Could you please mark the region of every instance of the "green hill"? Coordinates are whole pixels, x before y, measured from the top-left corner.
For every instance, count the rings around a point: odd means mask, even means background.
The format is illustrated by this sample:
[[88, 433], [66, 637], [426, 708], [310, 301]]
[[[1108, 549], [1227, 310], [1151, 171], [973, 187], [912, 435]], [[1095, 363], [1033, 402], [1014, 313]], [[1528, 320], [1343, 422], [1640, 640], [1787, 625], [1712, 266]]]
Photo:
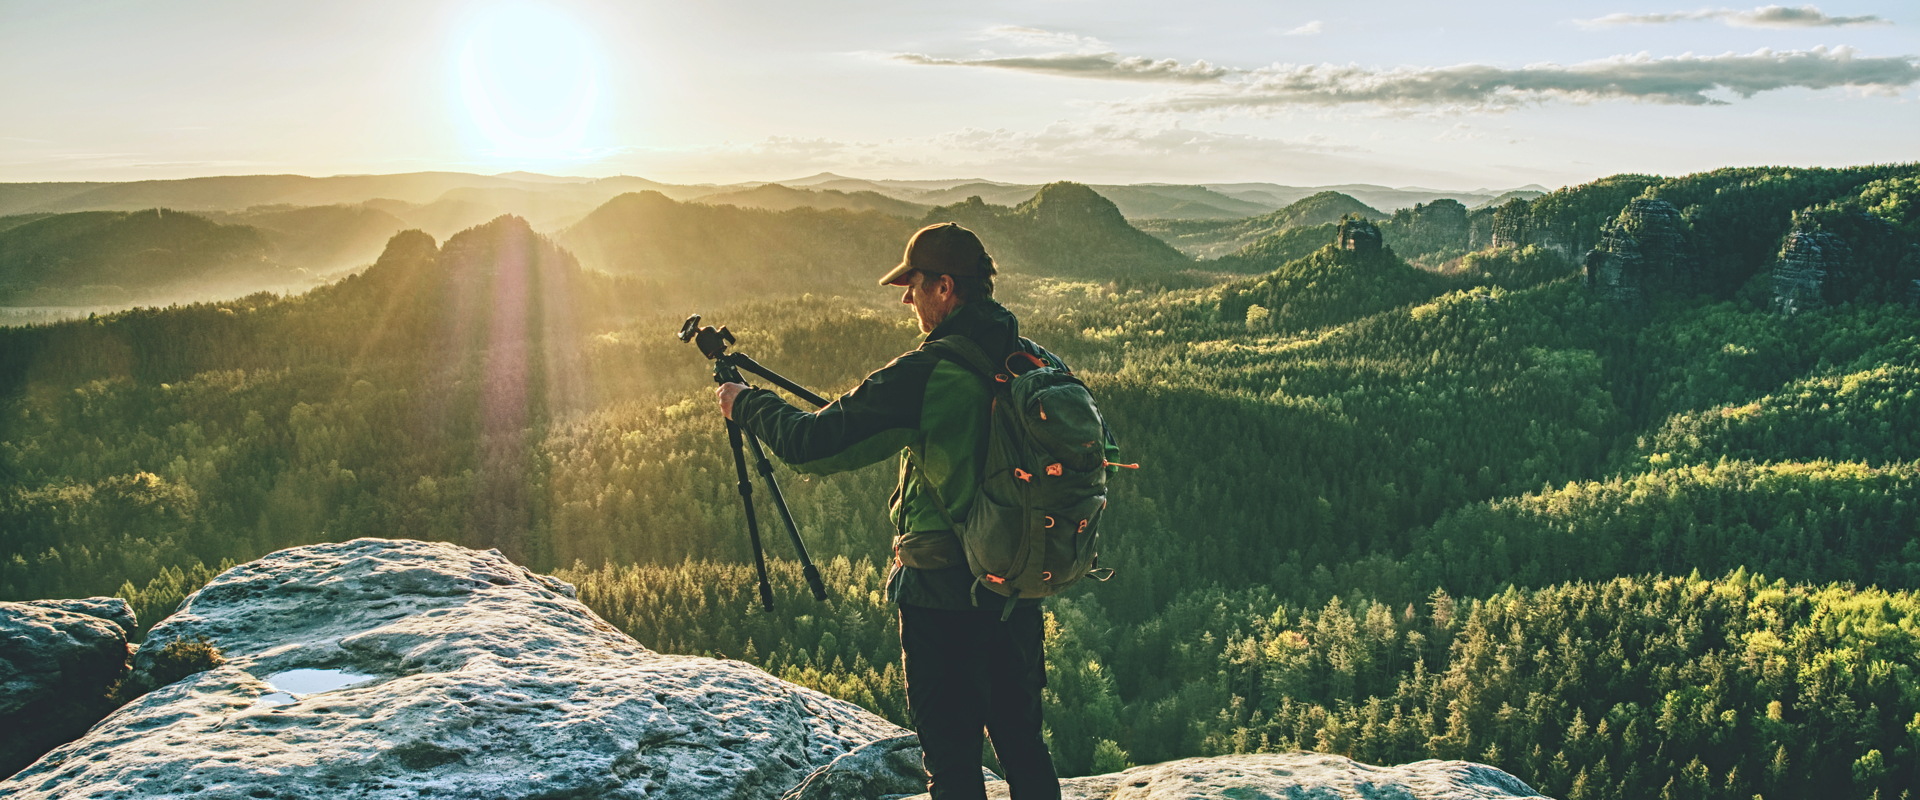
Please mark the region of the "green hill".
[[1015, 207], [991, 206], [976, 198], [929, 211], [926, 222], [955, 221], [979, 233], [1002, 270], [1018, 273], [1098, 280], [1161, 280], [1193, 266], [1189, 258], [1129, 224], [1116, 205], [1085, 185], [1063, 182], [1043, 186], [1032, 198]]
[[272, 245], [276, 260], [289, 267], [320, 275], [362, 267], [373, 262], [382, 251], [388, 238], [409, 226], [398, 217], [372, 208], [357, 206], [316, 206], [284, 209], [270, 207], [234, 214], [209, 214], [210, 219], [229, 224], [242, 224], [260, 229]]
[[32, 214], [23, 214], [0, 217], [0, 231], [4, 231], [46, 218], [55, 215], [48, 213], [36, 213]]
[[1093, 185], [1095, 191], [1112, 201], [1130, 221], [1157, 219], [1237, 219], [1267, 213], [1272, 206], [1231, 197], [1200, 186], [1146, 184], [1142, 185]]
[[1257, 216], [1229, 221], [1177, 220], [1162, 220], [1142, 222], [1139, 227], [1191, 255], [1202, 258], [1218, 258], [1236, 253], [1263, 239], [1299, 228], [1312, 227], [1336, 222], [1348, 214], [1357, 214], [1368, 219], [1381, 219], [1386, 215], [1339, 192], [1325, 191], [1301, 199], [1279, 210]]
[[796, 208], [778, 211], [677, 202], [652, 191], [616, 197], [558, 235], [557, 240], [589, 267], [617, 275], [633, 277], [657, 287], [663, 301], [710, 302], [736, 297], [759, 297], [808, 292], [864, 292], [899, 259], [906, 240], [918, 226], [912, 221], [874, 212]]
[[285, 283], [299, 276], [272, 261], [273, 247], [261, 230], [246, 226], [218, 224], [197, 216], [157, 209], [144, 212], [85, 212], [47, 217], [0, 232], [0, 303], [18, 305], [60, 305], [123, 301], [154, 291], [209, 291], [216, 285], [234, 281], [250, 283]]
[[[1132, 185], [1092, 185], [1094, 191], [1114, 204], [1126, 219], [1137, 222], [1164, 219], [1237, 219], [1269, 212], [1274, 206], [1230, 196], [1201, 186], [1161, 184], [1136, 184]], [[1016, 206], [1030, 200], [1043, 188], [1036, 185], [1013, 185], [972, 182], [943, 188], [914, 191], [902, 187], [900, 196], [922, 203], [949, 205], [980, 197], [988, 205]]]

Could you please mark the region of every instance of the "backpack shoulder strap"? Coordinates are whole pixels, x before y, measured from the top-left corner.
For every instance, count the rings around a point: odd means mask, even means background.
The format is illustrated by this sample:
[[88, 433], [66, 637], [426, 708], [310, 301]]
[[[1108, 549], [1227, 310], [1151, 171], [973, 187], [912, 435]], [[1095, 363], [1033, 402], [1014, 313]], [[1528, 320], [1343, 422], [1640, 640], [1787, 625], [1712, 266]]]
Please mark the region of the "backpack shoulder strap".
[[951, 334], [938, 339], [923, 343], [919, 349], [955, 362], [975, 373], [984, 379], [991, 381], [996, 371], [990, 359], [980, 346], [967, 337], [955, 334]]
[[1050, 367], [1064, 373], [1071, 375], [1072, 371], [1060, 358], [1026, 337], [1019, 337], [1019, 343], [1026, 353], [1039, 360], [1042, 365]]

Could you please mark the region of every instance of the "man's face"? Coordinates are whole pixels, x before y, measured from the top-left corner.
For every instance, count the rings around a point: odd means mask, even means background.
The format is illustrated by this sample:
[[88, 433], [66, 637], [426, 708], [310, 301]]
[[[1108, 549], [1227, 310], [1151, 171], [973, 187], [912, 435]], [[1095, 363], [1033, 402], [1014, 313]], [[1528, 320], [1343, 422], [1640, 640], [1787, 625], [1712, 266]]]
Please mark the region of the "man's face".
[[923, 334], [930, 333], [947, 317], [958, 303], [954, 291], [951, 276], [933, 275], [916, 270], [908, 275], [902, 302], [913, 307]]

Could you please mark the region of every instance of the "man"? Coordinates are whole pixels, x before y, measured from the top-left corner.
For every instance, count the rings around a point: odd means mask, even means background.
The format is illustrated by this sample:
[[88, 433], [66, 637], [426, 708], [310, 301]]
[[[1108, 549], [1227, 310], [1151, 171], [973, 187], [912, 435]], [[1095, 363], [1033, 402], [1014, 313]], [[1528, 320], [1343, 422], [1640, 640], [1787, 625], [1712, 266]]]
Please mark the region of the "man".
[[[1015, 800], [1053, 800], [1061, 795], [1049, 752], [1041, 737], [1041, 689], [1045, 684], [1040, 601], [1022, 599], [1004, 622], [999, 594], [975, 603], [973, 576], [958, 541], [934, 503], [937, 494], [952, 519], [964, 519], [979, 484], [992, 399], [983, 378], [957, 363], [918, 349], [898, 357], [849, 392], [813, 414], [799, 410], [770, 391], [729, 383], [717, 389], [721, 409], [798, 471], [823, 474], [863, 467], [897, 454], [902, 458], [901, 484], [889, 510], [898, 531], [887, 592], [898, 608], [910, 717], [920, 737], [930, 793], [935, 800], [985, 798], [980, 759], [983, 727], [990, 738]], [[1016, 317], [992, 299], [995, 266], [977, 236], [954, 222], [927, 226], [911, 236], [903, 259], [879, 284], [904, 287], [902, 302], [912, 307], [927, 341], [955, 334], [968, 338], [999, 363], [1015, 352], [1029, 352], [1057, 365], [1058, 359], [1020, 339]], [[904, 449], [916, 456], [933, 491], [909, 476]]]

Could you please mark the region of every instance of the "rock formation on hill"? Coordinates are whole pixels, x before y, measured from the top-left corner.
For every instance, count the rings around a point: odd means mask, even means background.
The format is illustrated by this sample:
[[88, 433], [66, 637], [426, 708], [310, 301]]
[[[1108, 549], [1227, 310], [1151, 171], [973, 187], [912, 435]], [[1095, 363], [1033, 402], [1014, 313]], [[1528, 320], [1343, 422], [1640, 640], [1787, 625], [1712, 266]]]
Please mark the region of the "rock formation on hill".
[[[168, 643], [207, 640], [224, 651], [225, 663], [147, 693], [1, 784], [0, 795], [12, 798], [466, 798], [902, 798], [922, 790], [917, 738], [858, 707], [779, 680], [743, 662], [658, 654], [644, 648], [575, 601], [572, 586], [514, 565], [496, 552], [406, 540], [362, 539], [286, 550], [227, 571], [187, 599], [178, 612], [154, 628], [134, 658], [134, 679], [153, 674]], [[1506, 798], [1535, 796], [1520, 781], [1489, 767], [1448, 761], [1378, 769], [1320, 753], [1192, 759], [1068, 782], [1068, 797], [1168, 796], [1387, 796], [1407, 798]], [[103, 634], [120, 626], [87, 616]]]
[[1528, 243], [1528, 236], [1531, 229], [1528, 202], [1516, 198], [1499, 207], [1494, 213], [1491, 228], [1491, 246], [1496, 248], [1507, 247], [1521, 247]]
[[1579, 247], [1576, 233], [1564, 224], [1550, 224], [1536, 218], [1532, 203], [1518, 196], [1493, 209], [1491, 214], [1473, 216], [1469, 223], [1470, 228], [1468, 250], [1490, 246], [1496, 248], [1519, 248], [1532, 245], [1551, 251], [1566, 259], [1572, 260]]
[[0, 775], [13, 774], [56, 744], [76, 737], [111, 707], [108, 695], [128, 670], [128, 639], [138, 628], [130, 605], [120, 598], [92, 598], [79, 600], [46, 600], [23, 603], [0, 603]]
[[1794, 224], [1786, 235], [1771, 274], [1774, 306], [1787, 315], [1859, 300], [1913, 303], [1920, 298], [1915, 292], [1920, 289], [1920, 247], [1900, 235], [1893, 226], [1879, 216], [1841, 207], [1810, 208], [1794, 215]]
[[1775, 307], [1784, 313], [1791, 314], [1818, 309], [1826, 305], [1823, 295], [1833, 281], [1843, 277], [1851, 262], [1851, 251], [1845, 240], [1836, 234], [1805, 226], [1797, 226], [1788, 235], [1772, 274]]
[[1611, 302], [1626, 307], [1636, 307], [1644, 302], [1649, 291], [1691, 292], [1697, 289], [1697, 266], [1686, 242], [1685, 223], [1678, 210], [1665, 200], [1638, 198], [1631, 201], [1614, 220], [1602, 228], [1599, 242], [1584, 258], [1585, 286]]
[[1382, 246], [1382, 235], [1377, 225], [1356, 215], [1350, 215], [1341, 220], [1336, 231], [1336, 246], [1341, 249], [1363, 254], [1378, 252]]

